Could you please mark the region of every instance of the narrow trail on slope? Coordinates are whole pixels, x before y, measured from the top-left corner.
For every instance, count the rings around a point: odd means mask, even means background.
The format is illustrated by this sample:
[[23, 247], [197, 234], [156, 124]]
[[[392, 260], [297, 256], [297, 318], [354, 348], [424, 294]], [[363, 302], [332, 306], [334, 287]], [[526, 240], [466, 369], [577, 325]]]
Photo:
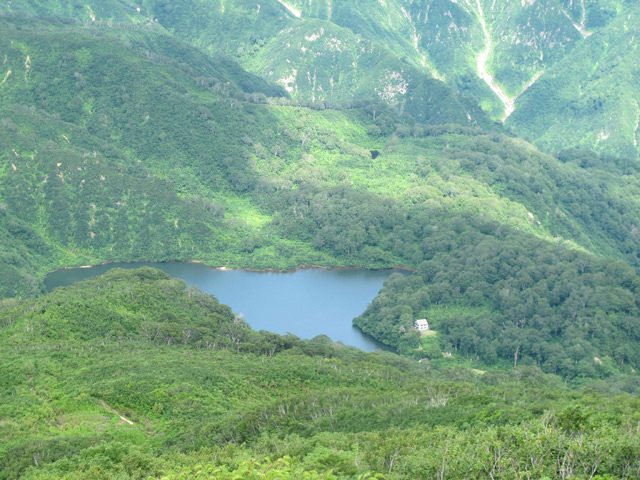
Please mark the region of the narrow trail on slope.
[[118, 416], [122, 421], [127, 423], [131, 425], [135, 425], [133, 424], [135, 423], [121, 415], [114, 409], [109, 406], [102, 400], [100, 400], [101, 405], [108, 411]]

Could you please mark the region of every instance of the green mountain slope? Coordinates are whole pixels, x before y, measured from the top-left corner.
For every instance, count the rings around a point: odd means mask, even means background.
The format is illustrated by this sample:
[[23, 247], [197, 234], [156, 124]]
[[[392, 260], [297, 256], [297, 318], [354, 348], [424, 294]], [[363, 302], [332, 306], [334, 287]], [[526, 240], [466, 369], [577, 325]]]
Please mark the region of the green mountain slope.
[[[622, 303], [597, 297], [588, 316], [597, 331], [604, 331], [603, 322], [614, 322], [615, 336], [625, 334], [626, 348], [635, 349], [635, 274], [606, 269], [598, 257], [620, 257], [636, 268], [640, 244], [635, 226], [639, 224], [638, 185], [635, 165], [578, 151], [567, 151], [558, 159], [541, 153], [521, 140], [462, 126], [426, 126], [406, 123], [382, 104], [362, 102], [326, 109], [323, 106], [299, 107], [283, 91], [247, 73], [225, 58], [216, 62], [162, 31], [84, 25], [43, 18], [7, 17], [2, 21], [7, 62], [14, 72], [3, 85], [1, 136], [4, 166], [0, 177], [4, 221], [0, 225], [7, 242], [3, 244], [4, 297], [38, 292], [41, 279], [49, 269], [108, 261], [157, 260], [200, 260], [212, 265], [291, 269], [298, 265], [357, 265], [378, 268], [399, 265], [420, 269], [424, 262], [439, 261], [441, 266], [467, 254], [468, 249], [488, 244], [491, 251], [508, 247], [516, 258], [525, 258], [490, 280], [473, 275], [464, 282], [453, 271], [448, 301], [433, 295], [419, 297], [408, 312], [395, 295], [390, 306], [395, 313], [385, 320], [378, 315], [379, 327], [361, 324], [378, 339], [417, 355], [415, 335], [399, 335], [412, 325], [411, 317], [429, 311], [433, 303], [481, 307], [497, 314], [492, 316], [492, 347], [498, 353], [506, 307], [497, 301], [507, 281], [533, 288], [534, 283], [521, 279], [529, 264], [556, 257], [567, 285], [583, 285], [583, 272], [591, 264], [598, 274], [584, 286], [593, 290], [621, 291]], [[537, 312], [540, 323], [556, 323], [559, 315], [564, 326], [576, 312], [562, 305], [569, 295], [555, 298], [554, 287], [534, 292], [552, 307]], [[632, 352], [616, 354], [593, 335], [578, 356], [578, 361], [600, 355], [617, 359], [612, 370], [638, 365]], [[550, 330], [546, 340], [550, 345], [572, 342], [578, 337], [565, 327]], [[501, 353], [491, 354], [491, 348], [484, 361], [498, 364], [511, 356], [506, 346]], [[547, 367], [570, 377], [581, 375], [573, 366]], [[494, 256], [480, 256], [479, 270], [489, 268]], [[604, 370], [584, 370], [587, 377], [610, 375]]]
[[434, 0], [377, 2], [372, 0], [315, 2], [271, 0], [259, 3], [247, 0], [173, 3], [162, 0], [145, 0], [138, 5], [123, 1], [71, 3], [57, 1], [25, 2], [17, 0], [0, 10], [72, 17], [93, 25], [123, 25], [164, 30], [213, 55], [223, 52], [239, 61], [248, 70], [281, 85], [302, 102], [341, 103], [356, 99], [378, 99], [422, 122], [431, 124], [454, 123], [494, 128], [489, 118], [503, 122], [517, 133], [549, 151], [576, 146], [637, 159], [638, 154], [636, 105], [638, 98], [633, 68], [638, 60], [632, 33], [637, 29], [638, 7], [630, 2], [556, 0], [498, 3], [487, 0]]
[[[624, 267], [609, 269], [601, 258], [618, 257], [637, 269], [640, 249], [637, 169], [632, 163], [578, 151], [566, 151], [556, 158], [543, 154], [523, 141], [480, 129], [448, 125], [429, 127], [408, 123], [381, 103], [361, 102], [327, 109], [316, 104], [301, 108], [280, 89], [244, 71], [227, 59], [213, 60], [163, 31], [88, 25], [54, 19], [11, 16], [3, 18], [3, 47], [13, 74], [3, 84], [1, 136], [4, 166], [0, 178], [3, 212], [2, 296], [15, 296], [38, 292], [45, 272], [60, 267], [114, 261], [151, 260], [198, 260], [214, 265], [285, 269], [303, 265], [357, 265], [377, 268], [398, 265], [418, 269], [421, 280], [409, 280], [403, 294], [380, 299], [385, 309], [359, 324], [377, 338], [415, 356], [418, 339], [409, 331], [414, 317], [432, 313], [434, 305], [481, 309], [469, 318], [480, 319], [489, 311], [491, 328], [482, 354], [476, 341], [466, 349], [487, 363], [506, 366], [509, 359], [532, 362], [571, 378], [607, 376], [619, 369], [637, 368], [635, 274]], [[584, 342], [574, 360], [589, 363], [582, 369], [563, 361], [569, 356], [535, 353], [524, 348], [543, 341], [534, 335], [504, 347], [506, 324], [517, 325], [516, 338], [534, 327], [550, 348]], [[479, 249], [494, 253], [478, 255], [477, 265], [461, 265], [437, 283], [449, 293], [444, 298], [430, 290], [432, 268], [444, 271]], [[522, 299], [515, 295], [506, 305], [503, 293], [516, 285], [535, 305], [525, 312], [511, 311]], [[551, 257], [559, 270], [529, 273], [530, 265], [546, 264]], [[438, 338], [438, 349], [459, 344], [457, 333]], [[594, 367], [594, 357], [611, 358], [610, 370]], [[586, 288], [583, 300], [572, 298], [572, 289]], [[581, 335], [567, 327], [580, 319]], [[558, 278], [568, 286], [559, 294]], [[495, 262], [505, 267], [492, 274]], [[506, 259], [494, 252], [510, 251]]]
[[[8, 33], [14, 23], [3, 24], [7, 62], [15, 73], [4, 84], [2, 137], [4, 164], [1, 186], [5, 216], [11, 224], [26, 222], [32, 230], [10, 227], [6, 235], [13, 238], [30, 235], [34, 240], [24, 242], [22, 249], [6, 244], [7, 264], [41, 272], [61, 265], [130, 258], [191, 258], [211, 252], [229, 251], [243, 226], [226, 224], [221, 220], [224, 208], [203, 197], [187, 166], [178, 175], [172, 176], [168, 163], [198, 159], [191, 149], [196, 144], [187, 140], [195, 131], [179, 133], [169, 123], [175, 120], [184, 125], [197, 123], [202, 138], [216, 126], [207, 121], [212, 115], [201, 101], [182, 103], [189, 95], [180, 84], [181, 79], [195, 88], [199, 82], [233, 89], [228, 82], [237, 72], [225, 60], [215, 65], [203, 56], [190, 58], [196, 52], [162, 35], [125, 34], [132, 41], [158, 42], [153, 53], [140, 44], [127, 44], [123, 54], [123, 45], [118, 35], [103, 37], [96, 31], [84, 35], [74, 28], [72, 37], [62, 24], [34, 22], [30, 36], [27, 19], [17, 19], [23, 30], [20, 34]], [[178, 198], [175, 185], [150, 173], [158, 156], [163, 160], [164, 176], [176, 181], [195, 184], [190, 190], [191, 196]], [[243, 73], [242, 86], [253, 94], [267, 84]], [[7, 294], [18, 294], [29, 290], [7, 276], [2, 281]], [[209, 190], [230, 188], [223, 174], [210, 175]], [[221, 140], [211, 135], [206, 146], [202, 141], [198, 145], [223, 154], [225, 148], [213, 146]], [[194, 66], [178, 63], [158, 54], [169, 52]], [[23, 253], [24, 246], [44, 257], [32, 261], [27, 258], [32, 252]], [[223, 98], [226, 105], [228, 94], [209, 94], [210, 99]], [[279, 92], [272, 87], [266, 87], [266, 93]], [[167, 131], [160, 130], [156, 122], [164, 125]], [[25, 54], [30, 61], [22, 63]]]
[[42, 2], [37, 7], [19, 2], [7, 7], [8, 11], [24, 11], [74, 17], [88, 23], [105, 25], [109, 22], [132, 24], [146, 28], [162, 26], [173, 34], [212, 54], [223, 53], [238, 59], [245, 68], [287, 88], [294, 96], [310, 102], [335, 103], [361, 99], [380, 99], [424, 122], [435, 124], [450, 123], [491, 126], [490, 122], [474, 100], [457, 94], [448, 86], [425, 75], [422, 68], [397, 53], [396, 43], [378, 42], [376, 38], [362, 37], [350, 29], [324, 20], [325, 13], [319, 12], [321, 19], [301, 20], [283, 5], [274, 0], [259, 4], [249, 1], [201, 3], [197, 2], [183, 3], [179, 6], [166, 2], [144, 2], [139, 9], [132, 4], [113, 0], [107, 4], [103, 2], [89, 3], [83, 8], [68, 8], [59, 2]]
[[517, 109], [506, 124], [527, 138], [534, 139], [541, 146], [548, 149], [578, 145], [586, 149], [613, 153], [633, 159], [638, 160], [638, 127], [640, 118], [637, 63], [640, 57], [634, 35], [640, 14], [636, 8], [618, 16], [602, 29], [587, 38], [568, 55], [564, 61], [547, 70], [546, 74], [518, 101]]
[[[562, 374], [565, 378], [607, 376], [611, 368], [633, 373], [640, 360], [637, 356], [640, 326], [637, 298], [640, 279], [625, 263], [596, 259], [583, 254], [550, 247], [536, 240], [523, 238], [504, 231], [486, 235], [497, 226], [486, 223], [478, 225], [480, 231], [457, 221], [449, 223], [443, 220], [437, 232], [429, 233], [423, 244], [426, 259], [413, 276], [388, 282], [364, 314], [354, 322], [366, 332], [417, 357], [441, 360], [443, 355], [485, 365], [537, 365], [547, 372]], [[420, 337], [412, 327], [416, 318], [427, 318], [436, 337]], [[433, 247], [446, 243], [447, 249]]]
[[[634, 5], [628, 2], [539, 1], [498, 3], [485, 1], [172, 2], [151, 0], [143, 2], [15, 1], [0, 7], [0, 436], [0, 478], [444, 478], [509, 478], [515, 470], [527, 478], [627, 478], [638, 469], [638, 370], [640, 366], [640, 185], [634, 153]], [[320, 337], [311, 341], [249, 330], [238, 317], [212, 297], [154, 270], [120, 271], [35, 298], [42, 290], [42, 277], [53, 268], [133, 260], [181, 260], [233, 267], [287, 269], [302, 265], [384, 267], [400, 265], [416, 271], [407, 278], [392, 277], [356, 324], [403, 355], [367, 354]], [[505, 125], [556, 154], [546, 154], [494, 124], [514, 105]], [[412, 327], [416, 318], [428, 318], [432, 332], [422, 337]], [[625, 156], [567, 148], [576, 144]]]
[[[594, 472], [619, 476], [638, 467], [637, 396], [622, 393], [619, 388], [635, 388], [621, 377], [618, 385], [597, 384], [588, 392], [569, 391], [557, 377], [541, 374], [537, 369], [515, 369], [510, 375], [491, 371], [481, 376], [465, 370], [439, 371], [388, 353], [370, 354], [333, 344], [322, 338], [304, 342], [294, 337], [251, 331], [218, 300], [152, 269], [118, 270], [32, 300], [7, 305], [0, 312], [0, 435], [0, 478], [227, 478], [234, 472], [243, 478], [433, 478], [445, 463], [448, 476], [482, 478], [488, 469], [505, 476], [515, 465], [537, 476], [554, 476], [571, 457], [576, 478], [586, 478]], [[505, 463], [495, 464], [498, 453]], [[552, 447], [558, 455], [545, 454]]]
[[[320, 3], [280, 2], [274, 1], [259, 4], [249, 1], [225, 2], [218, 8], [213, 4], [189, 4], [179, 8], [183, 12], [197, 10], [200, 16], [199, 25], [194, 29], [190, 15], [180, 14], [162, 2], [149, 2], [144, 4], [145, 11], [178, 36], [207, 51], [223, 51], [237, 59], [247, 69], [284, 86], [295, 96], [313, 101], [342, 102], [354, 99], [379, 99], [426, 123], [456, 123], [488, 127], [492, 125], [472, 97], [464, 97], [425, 71], [425, 65], [418, 62], [416, 52], [408, 49], [405, 40], [399, 42], [395, 35], [370, 35], [357, 21], [356, 25], [344, 19], [358, 19], [350, 7], [377, 13], [378, 4], [351, 5], [340, 2]], [[378, 25], [375, 33], [385, 32], [386, 26]], [[394, 5], [395, 15], [401, 15], [400, 10]], [[372, 24], [373, 19], [365, 19]]]
[[[553, 0], [539, 2], [497, 2], [486, 0], [449, 1], [425, 0], [426, 1], [350, 2], [332, 1], [331, 22], [348, 28], [367, 39], [387, 45], [399, 56], [403, 55], [426, 74], [441, 79], [458, 91], [477, 100], [495, 121], [501, 119], [517, 133], [548, 150], [577, 146], [638, 158], [637, 129], [638, 113], [635, 108], [638, 98], [633, 68], [638, 62], [637, 49], [633, 40], [640, 12], [634, 2]], [[296, 2], [296, 6], [305, 14], [315, 15], [314, 9], [305, 2]]]

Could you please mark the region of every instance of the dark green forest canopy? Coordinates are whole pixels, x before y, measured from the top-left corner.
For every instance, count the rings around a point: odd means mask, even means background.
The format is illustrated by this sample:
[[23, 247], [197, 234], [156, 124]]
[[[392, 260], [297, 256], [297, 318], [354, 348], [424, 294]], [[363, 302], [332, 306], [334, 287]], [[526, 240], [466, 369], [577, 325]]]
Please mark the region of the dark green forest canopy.
[[[4, 302], [0, 315], [0, 402], [2, 445], [0, 449], [0, 471], [3, 479], [36, 478], [225, 478], [236, 470], [247, 478], [275, 468], [272, 478], [302, 478], [304, 470], [313, 478], [349, 478], [355, 475], [388, 478], [432, 478], [444, 462], [451, 477], [483, 478], [498, 452], [506, 459], [495, 470], [505, 475], [516, 464], [539, 476], [554, 476], [563, 467], [560, 458], [575, 457], [576, 478], [588, 478], [591, 469], [618, 477], [638, 466], [638, 397], [621, 391], [638, 389], [637, 379], [619, 377], [615, 382], [595, 383], [582, 392], [568, 390], [559, 379], [530, 366], [479, 375], [465, 369], [433, 370], [427, 362], [418, 363], [384, 352], [369, 354], [319, 338], [310, 341], [250, 330], [232, 312], [213, 297], [155, 270], [145, 268], [136, 270], [117, 270], [31, 300]], [[543, 453], [552, 447], [559, 448], [559, 456]]]
[[[355, 323], [368, 333], [417, 357], [440, 358], [443, 352], [450, 352], [482, 365], [535, 364], [547, 371], [571, 378], [605, 376], [615, 368], [632, 373], [639, 362], [637, 345], [640, 332], [639, 292], [640, 280], [633, 270], [622, 262], [594, 258], [579, 252], [555, 248], [539, 240], [507, 232], [499, 232], [495, 235], [482, 234], [467, 225], [443, 223], [423, 244], [429, 258], [422, 263], [411, 277], [390, 279], [368, 309]], [[431, 341], [429, 351], [416, 350], [420, 340], [418, 334], [412, 329], [415, 318], [429, 318], [431, 329], [438, 332], [439, 349]], [[431, 249], [439, 243], [446, 243], [448, 249]]]

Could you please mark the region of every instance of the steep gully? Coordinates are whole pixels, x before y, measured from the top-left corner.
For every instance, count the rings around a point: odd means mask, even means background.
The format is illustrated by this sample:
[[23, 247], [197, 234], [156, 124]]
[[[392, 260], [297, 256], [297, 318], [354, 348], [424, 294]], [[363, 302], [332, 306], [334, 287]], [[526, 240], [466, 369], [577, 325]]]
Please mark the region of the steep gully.
[[[562, 9], [562, 13], [567, 17], [572, 24], [581, 34], [585, 38], [589, 37], [593, 33], [586, 30], [585, 26], [586, 20], [586, 9], [585, 5], [584, 0], [580, 0], [581, 10], [581, 18], [580, 23], [575, 22], [566, 10]], [[572, 6], [572, 0], [569, 6]]]
[[400, 8], [403, 14], [408, 21], [413, 30], [412, 39], [413, 44], [416, 51], [422, 60], [421, 64], [430, 71], [434, 78], [443, 82], [446, 81], [439, 74], [436, 69], [427, 62], [426, 55], [421, 52], [419, 46], [419, 41], [420, 39], [417, 33], [417, 30], [410, 13], [403, 7]]
[[485, 39], [485, 49], [479, 53], [477, 60], [478, 75], [491, 89], [504, 105], [505, 112], [501, 120], [503, 123], [515, 110], [515, 103], [518, 98], [539, 79], [544, 72], [544, 70], [537, 73], [523, 88], [515, 97], [509, 97], [501, 87], [496, 83], [494, 78], [487, 70], [487, 60], [491, 53], [493, 47], [490, 35], [487, 26], [483, 10], [479, 0], [476, 0], [476, 4], [475, 9], [470, 0], [466, 0], [468, 4], [475, 12], [482, 28]]

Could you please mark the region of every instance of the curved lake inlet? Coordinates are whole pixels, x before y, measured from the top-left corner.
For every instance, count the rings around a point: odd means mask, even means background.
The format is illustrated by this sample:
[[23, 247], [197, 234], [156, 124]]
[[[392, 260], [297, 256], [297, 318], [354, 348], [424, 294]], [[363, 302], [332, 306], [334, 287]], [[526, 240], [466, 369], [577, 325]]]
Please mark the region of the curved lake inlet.
[[352, 325], [352, 320], [363, 312], [371, 301], [376, 297], [384, 282], [393, 272], [408, 273], [397, 270], [369, 270], [353, 268], [343, 269], [304, 269], [289, 273], [259, 272], [239, 270], [229, 270], [225, 271], [195, 263], [125, 263], [56, 271], [48, 275], [44, 283], [49, 291], [56, 287], [69, 285], [81, 280], [104, 273], [111, 268], [135, 268], [147, 266], [162, 270], [174, 277], [181, 278], [191, 285], [196, 285], [204, 291], [215, 295], [221, 303], [229, 305], [235, 313], [240, 313], [254, 330], [266, 330], [280, 334], [291, 333], [303, 338], [311, 338], [323, 334], [348, 345], [354, 346], [366, 351], [373, 351], [383, 346]]

